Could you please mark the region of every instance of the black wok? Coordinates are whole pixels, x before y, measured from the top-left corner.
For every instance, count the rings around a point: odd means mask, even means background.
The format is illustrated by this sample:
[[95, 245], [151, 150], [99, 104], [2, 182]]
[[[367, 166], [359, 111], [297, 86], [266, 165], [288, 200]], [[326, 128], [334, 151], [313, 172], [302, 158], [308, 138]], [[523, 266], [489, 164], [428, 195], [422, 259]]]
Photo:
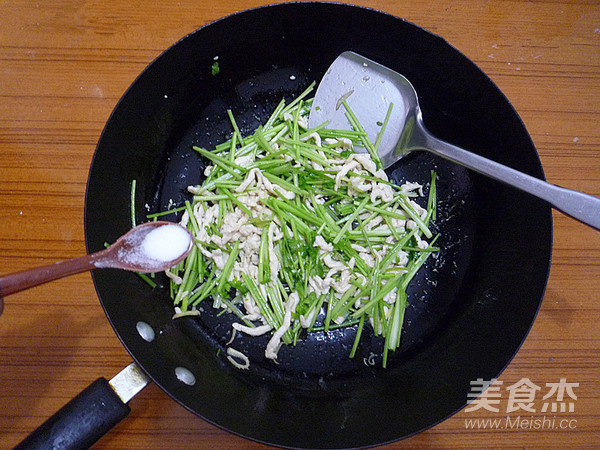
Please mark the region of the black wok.
[[[97, 292], [112, 326], [135, 361], [168, 394], [186, 408], [206, 420], [243, 437], [278, 446], [324, 448], [371, 446], [397, 440], [431, 427], [465, 406], [471, 380], [496, 378], [518, 350], [534, 320], [543, 295], [550, 264], [552, 228], [550, 207], [535, 199], [423, 152], [406, 158], [389, 171], [392, 179], [428, 183], [431, 168], [438, 172], [439, 214], [436, 223], [441, 251], [438, 259], [431, 259], [411, 285], [402, 344], [383, 370], [380, 366], [382, 342], [366, 334], [354, 360], [347, 357], [356, 330], [316, 333], [280, 351], [278, 365], [262, 358], [264, 341], [237, 337], [232, 346], [250, 356], [250, 369], [242, 372], [227, 361], [224, 349], [230, 337], [230, 317], [213, 315], [208, 307], [201, 317], [172, 320], [173, 309], [166, 291], [160, 287], [152, 289], [134, 274], [111, 270], [92, 273]], [[518, 115], [497, 87], [470, 61], [442, 39], [400, 19], [374, 10], [339, 4], [303, 2], [264, 7], [236, 14], [199, 29], [167, 50], [142, 73], [120, 101], [104, 129], [91, 166], [85, 208], [85, 232], [88, 252], [97, 251], [131, 227], [130, 200], [132, 180], [136, 180], [135, 212], [138, 219], [189, 198], [185, 187], [201, 182], [204, 163], [191, 148], [192, 144], [209, 147], [231, 136], [226, 110], [230, 107], [244, 131], [249, 132], [266, 119], [281, 98], [291, 99], [320, 77], [335, 57], [344, 50], [353, 50], [404, 74], [416, 87], [428, 129], [438, 137], [542, 179], [543, 173], [535, 148]], [[155, 340], [144, 340], [135, 326], [141, 321], [153, 327]], [[174, 370], [180, 366], [190, 371], [196, 379], [192, 385], [182, 382]], [[220, 70], [216, 75], [210, 70], [216, 61]]]

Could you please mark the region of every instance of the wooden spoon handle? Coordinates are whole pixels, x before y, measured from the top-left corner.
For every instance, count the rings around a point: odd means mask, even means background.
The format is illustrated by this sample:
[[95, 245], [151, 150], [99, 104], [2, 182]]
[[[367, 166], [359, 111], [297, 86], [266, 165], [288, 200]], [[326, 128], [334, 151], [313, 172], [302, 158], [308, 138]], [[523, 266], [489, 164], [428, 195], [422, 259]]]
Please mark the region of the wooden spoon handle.
[[[47, 282], [93, 269], [95, 259], [94, 255], [87, 255], [59, 262], [45, 266], [30, 269], [0, 277], [0, 298], [18, 292], [22, 291]], [[2, 311], [2, 301], [0, 301], [0, 315]]]

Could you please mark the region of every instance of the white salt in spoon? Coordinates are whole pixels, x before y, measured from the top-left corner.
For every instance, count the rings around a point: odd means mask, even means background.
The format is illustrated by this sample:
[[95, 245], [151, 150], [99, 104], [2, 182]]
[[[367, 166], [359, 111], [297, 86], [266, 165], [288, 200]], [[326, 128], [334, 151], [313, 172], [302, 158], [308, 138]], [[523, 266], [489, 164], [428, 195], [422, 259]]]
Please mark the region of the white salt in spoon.
[[98, 252], [45, 266], [31, 269], [0, 277], [0, 315], [3, 309], [3, 302], [2, 297], [51, 281], [97, 268], [114, 268], [137, 272], [148, 273], [164, 271], [176, 265], [186, 257], [192, 248], [193, 244], [193, 238], [189, 231], [178, 224], [162, 221], [147, 223], [137, 226], [121, 237], [113, 244], [107, 248]]

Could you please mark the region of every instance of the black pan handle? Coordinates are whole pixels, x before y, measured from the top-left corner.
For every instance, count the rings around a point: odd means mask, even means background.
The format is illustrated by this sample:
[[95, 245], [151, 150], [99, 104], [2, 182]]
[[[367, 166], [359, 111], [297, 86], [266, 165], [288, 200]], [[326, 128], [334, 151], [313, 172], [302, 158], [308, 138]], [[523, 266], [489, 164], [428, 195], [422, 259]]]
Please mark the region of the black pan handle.
[[56, 449], [88, 449], [111, 429], [129, 414], [130, 408], [117, 394], [106, 379], [100, 378], [91, 384], [50, 418], [18, 445], [15, 449], [39, 450]]

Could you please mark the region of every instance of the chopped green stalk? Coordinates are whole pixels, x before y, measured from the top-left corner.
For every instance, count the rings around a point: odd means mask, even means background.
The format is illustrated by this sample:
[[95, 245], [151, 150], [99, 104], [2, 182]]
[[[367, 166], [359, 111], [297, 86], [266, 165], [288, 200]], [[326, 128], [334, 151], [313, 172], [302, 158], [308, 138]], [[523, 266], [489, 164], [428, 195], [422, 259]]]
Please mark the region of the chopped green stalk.
[[193, 212], [193, 208], [189, 201], [185, 201], [185, 208], [188, 214], [189, 218], [189, 223], [188, 228], [191, 228], [191, 230], [194, 235], [197, 235], [199, 231], [199, 226], [197, 222], [196, 218]]
[[[380, 179], [370, 174], [366, 173], [357, 173], [353, 171], [349, 171], [347, 175], [350, 177], [358, 177], [362, 178], [366, 180], [375, 181], [379, 183], [379, 184], [383, 184], [388, 185], [394, 188], [398, 187], [394, 184], [392, 182]], [[402, 195], [407, 196], [413, 194], [403, 193], [402, 194]]]
[[268, 229], [269, 231], [270, 224], [268, 224], [263, 227], [261, 237], [258, 266], [258, 281], [263, 284], [267, 283], [271, 281], [270, 263]]
[[401, 289], [405, 290], [408, 285], [414, 276], [425, 262], [429, 256], [430, 256], [431, 252], [427, 250], [433, 247], [433, 244], [439, 236], [438, 234], [430, 243], [428, 247], [422, 252], [417, 259], [413, 261], [413, 264], [408, 267], [408, 270], [404, 277], [400, 286]]
[[187, 295], [189, 298], [189, 294], [193, 286], [189, 286], [193, 283], [189, 282], [192, 281], [195, 286], [194, 274], [193, 276], [192, 267], [194, 266], [195, 262], [196, 255], [198, 248], [194, 246], [185, 261], [185, 270], [180, 289], [178, 291], [174, 301], [175, 304], [182, 304], [182, 310], [187, 312], [187, 303], [182, 303], [183, 295]]
[[298, 120], [302, 103], [302, 99], [299, 103], [299, 107], [294, 111], [292, 129], [292, 138], [294, 142], [292, 145], [294, 152], [296, 160], [300, 160], [300, 155], [298, 143], [299, 142], [299, 129]]
[[312, 214], [309, 211], [304, 209], [277, 199], [271, 198], [269, 200], [280, 208], [286, 211], [292, 213], [296, 217], [317, 226], [321, 226], [325, 222]]
[[137, 275], [149, 285], [150, 287], [155, 288], [157, 285], [158, 284], [154, 281], [147, 275], [143, 273], [139, 273], [138, 271]]
[[399, 290], [397, 294], [396, 300], [392, 308], [392, 313], [390, 317], [384, 346], [385, 347], [382, 364], [383, 368], [387, 367], [388, 350], [396, 350], [400, 344], [401, 334], [405, 311], [407, 304], [407, 297], [405, 292]]
[[359, 343], [361, 338], [365, 320], [366, 315], [365, 317], [364, 315], [360, 317], [360, 318], [355, 338], [352, 349], [350, 353], [349, 357], [352, 358], [354, 357]]
[[[349, 308], [351, 308], [356, 300], [357, 299], [351, 295], [358, 289], [358, 285], [352, 284], [336, 304], [331, 313], [331, 316], [334, 318], [339, 317], [345, 315]], [[324, 325], [328, 326], [328, 322]]]
[[252, 296], [260, 310], [264, 318], [269, 325], [273, 328], [277, 329], [281, 325], [263, 295], [260, 291], [255, 281], [246, 274], [242, 272], [242, 277]]
[[327, 306], [326, 318], [325, 320], [324, 329], [325, 331], [329, 331], [329, 326], [330, 322], [336, 319], [332, 314], [334, 307], [334, 295], [333, 291], [329, 291]]
[[236, 133], [232, 136], [229, 156], [228, 160], [232, 163], [235, 161], [236, 155], [237, 135]]
[[273, 183], [278, 185], [289, 191], [293, 192], [298, 195], [307, 196], [308, 192], [304, 190], [298, 188], [298, 186], [283, 179], [273, 174], [268, 172], [264, 172], [263, 174], [267, 179]]
[[410, 204], [407, 199], [404, 198], [399, 196], [398, 201], [406, 212], [410, 217], [414, 221], [428, 239], [432, 237], [432, 233], [429, 229], [425, 223], [416, 212]]
[[194, 202], [199, 202], [214, 201], [230, 199], [231, 198], [224, 194], [220, 195], [216, 194], [218, 195], [195, 195], [193, 198]]
[[226, 263], [219, 277], [218, 284], [219, 284], [218, 289], [223, 294], [227, 294], [223, 290], [225, 285], [228, 281], [239, 252], [239, 247], [240, 243], [239, 241], [235, 241], [228, 258]]
[[388, 110], [380, 131], [373, 146], [375, 151], [377, 151], [388, 124], [394, 104], [390, 103]]
[[175, 208], [168, 210], [150, 214], [146, 215], [147, 220], [148, 219], [156, 219], [156, 218], [171, 214], [177, 213], [186, 210], [185, 206]]
[[246, 169], [236, 164], [231, 161], [199, 147], [194, 146], [193, 149], [199, 153], [203, 156], [209, 159], [224, 170], [237, 179], [241, 178], [241, 173], [245, 173]]
[[367, 312], [376, 305], [381, 300], [395, 288], [398, 287], [400, 281], [404, 274], [398, 274], [393, 278], [386, 283], [369, 302], [354, 313], [353, 314], [354, 317], [359, 317]]
[[258, 144], [258, 146], [268, 154], [274, 152], [273, 146], [272, 146], [264, 135], [262, 126], [259, 126], [256, 130], [254, 134], [256, 143]]
[[[321, 295], [317, 297], [316, 304], [308, 311], [307, 316], [311, 316], [312, 314], [312, 319], [310, 324], [308, 328], [309, 331], [313, 331], [317, 317], [325, 301], [326, 297], [325, 295]], [[328, 327], [328, 324], [324, 325]]]
[[284, 319], [285, 309], [283, 303], [277, 289], [276, 289], [272, 283], [260, 283], [264, 288], [265, 296], [268, 303], [273, 313], [276, 318], [277, 323], [282, 324]]
[[220, 298], [221, 302], [234, 314], [241, 320], [243, 321], [245, 325], [251, 328], [255, 327], [254, 323], [247, 319], [245, 316], [235, 304], [227, 298], [223, 297]]
[[370, 200], [366, 195], [365, 197], [358, 207], [355, 210], [348, 218], [343, 226], [333, 240], [333, 244], [337, 244], [344, 235], [344, 233], [348, 231], [349, 228], [357, 217], [363, 210], [367, 202]]
[[305, 90], [288, 105], [281, 110], [280, 117], [282, 118], [285, 113], [290, 111], [294, 109], [298, 104], [301, 101], [313, 90], [316, 84], [316, 82], [312, 82]]
[[[277, 320], [277, 323], [282, 324], [284, 320], [285, 308], [280, 294], [278, 289], [274, 288], [273, 284], [265, 284], [265, 288], [267, 295], [268, 302]], [[292, 335], [288, 328], [288, 331], [281, 337], [285, 344], [290, 344], [292, 340]]]
[[293, 145], [295, 149], [294, 157], [295, 155], [297, 159], [304, 157], [309, 159], [320, 164], [324, 167], [329, 167], [330, 165], [327, 159], [324, 158], [315, 151], [316, 146], [299, 141], [295, 141], [294, 139], [283, 138], [279, 140], [281, 143], [286, 144]]
[[[329, 330], [335, 330], [337, 329], [350, 327], [359, 323], [361, 321], [358, 319], [354, 320], [349, 320], [339, 324], [334, 323], [329, 326]], [[325, 331], [323, 326], [314, 326], [311, 331]]]
[[348, 261], [354, 258], [355, 262], [355, 269], [360, 273], [365, 276], [368, 274], [369, 270], [368, 266], [363, 260], [355, 249], [353, 249], [347, 240], [339, 242], [335, 248], [343, 254], [344, 254]]
[[351, 130], [340, 130], [324, 128], [318, 132], [322, 138], [327, 138], [338, 139], [345, 138], [349, 139], [354, 142], [359, 141], [367, 134], [363, 131]]
[[131, 183], [130, 203], [131, 223], [132, 228], [135, 228], [137, 224], [135, 208], [136, 188], [136, 179], [133, 179]]
[[310, 202], [319, 218], [323, 220], [323, 223], [320, 228], [319, 235], [325, 227], [330, 233], [339, 233], [340, 228], [332, 216], [328, 211], [331, 211], [325, 207], [317, 202], [313, 195], [308, 198], [310, 198]]
[[[380, 269], [384, 272], [388, 270], [389, 266], [396, 257], [400, 251], [404, 250], [403, 245], [403, 241], [401, 240], [396, 243], [392, 249], [388, 251], [388, 252], [381, 262]], [[414, 230], [412, 232], [414, 235]]]
[[207, 265], [203, 254], [199, 251], [198, 251], [196, 260], [197, 266], [196, 265], [197, 279], [200, 283], [201, 282], [205, 279], [206, 275]]
[[229, 108], [227, 112], [229, 118], [231, 122], [234, 132], [232, 139], [234, 143], [233, 143], [231, 149], [235, 148], [235, 142], [237, 139], [237, 142], [243, 143], [243, 137], [240, 131], [232, 112]]
[[382, 168], [381, 162], [374, 146], [370, 141], [364, 129], [357, 118], [354, 113], [351, 109], [346, 100], [345, 99], [342, 103], [345, 108], [350, 122], [353, 128], [357, 131], [363, 134], [361, 138], [365, 148], [368, 152], [375, 163], [378, 169]]
[[383, 218], [391, 233], [396, 240], [400, 240], [401, 238], [398, 232], [392, 222], [389, 216], [383, 216]]
[[284, 109], [285, 105], [285, 100], [282, 99], [271, 115], [267, 121], [264, 126], [265, 129], [268, 129], [272, 127], [275, 122], [276, 121], [277, 121], [281, 114], [281, 111]]
[[208, 278], [205, 283], [200, 285], [194, 289], [190, 295], [188, 300], [188, 304], [192, 306], [196, 305], [206, 298], [210, 296], [214, 287], [217, 283], [218, 279], [216, 275], [216, 269], [215, 267], [211, 273], [210, 273]]
[[[364, 208], [379, 214], [376, 214], [372, 217], [376, 217], [378, 215], [385, 215], [389, 217], [401, 219], [406, 219], [406, 216], [400, 213], [397, 213], [391, 210], [386, 208], [373, 205], [365, 204]], [[416, 216], [416, 211], [415, 214]]]
[[266, 204], [273, 209], [276, 213], [279, 218], [291, 225], [294, 235], [300, 233], [304, 235], [309, 235], [312, 231], [309, 225], [305, 223], [299, 218], [292, 214], [288, 214], [280, 208], [281, 204], [275, 202], [272, 197]]
[[428, 212], [427, 220], [426, 224], [429, 220], [436, 220], [436, 214], [437, 207], [436, 196], [437, 198], [436, 180], [437, 176], [435, 171], [431, 171], [431, 177], [430, 190], [429, 192], [427, 208]]
[[217, 227], [220, 228], [222, 227], [225, 215], [225, 211], [227, 203], [226, 200], [230, 199], [230, 197], [226, 195], [225, 194], [225, 198], [218, 200], [219, 208], [218, 212]]
[[221, 187], [220, 191], [224, 194], [243, 211], [249, 216], [252, 217], [252, 212], [235, 196], [227, 189]]

